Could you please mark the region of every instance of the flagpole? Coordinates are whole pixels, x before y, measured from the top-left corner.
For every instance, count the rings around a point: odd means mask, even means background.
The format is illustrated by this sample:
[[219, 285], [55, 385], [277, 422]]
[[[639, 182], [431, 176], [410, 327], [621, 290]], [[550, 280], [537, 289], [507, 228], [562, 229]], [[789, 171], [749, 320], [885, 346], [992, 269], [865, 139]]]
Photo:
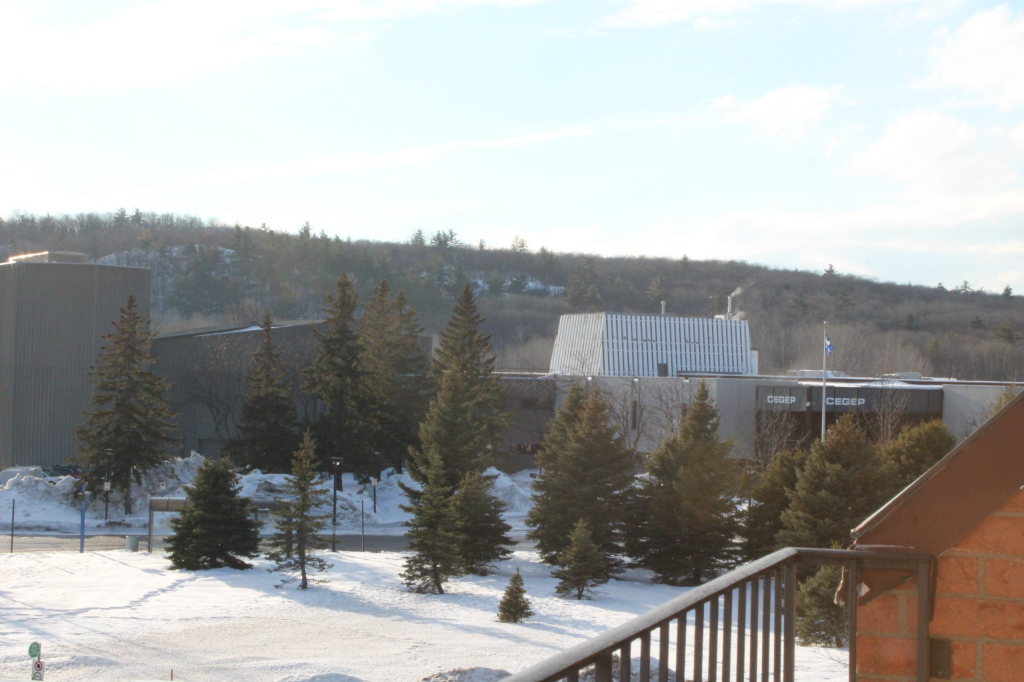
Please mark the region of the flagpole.
[[823, 323], [824, 327], [823, 336], [823, 347], [822, 345], [823, 354], [822, 393], [821, 404], [821, 442], [824, 443], [826, 431], [826, 392], [827, 386], [826, 382], [827, 374], [827, 321]]

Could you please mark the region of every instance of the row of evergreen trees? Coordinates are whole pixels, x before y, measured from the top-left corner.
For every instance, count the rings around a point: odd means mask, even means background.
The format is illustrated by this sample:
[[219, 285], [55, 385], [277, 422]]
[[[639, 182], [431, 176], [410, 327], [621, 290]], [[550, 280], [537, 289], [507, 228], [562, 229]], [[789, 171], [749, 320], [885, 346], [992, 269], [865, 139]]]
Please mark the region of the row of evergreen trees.
[[264, 316], [262, 336], [247, 383], [238, 429], [239, 437], [228, 444], [227, 452], [245, 465], [271, 472], [287, 472], [303, 425], [316, 435], [320, 465], [326, 471], [334, 459], [342, 459], [346, 469], [363, 476], [379, 476], [380, 468], [387, 463], [400, 469], [410, 446], [418, 444], [417, 430], [430, 397], [431, 381], [426, 372], [428, 361], [419, 343], [420, 328], [416, 312], [410, 308], [402, 292], [394, 295], [387, 281], [381, 281], [360, 314], [355, 286], [345, 273], [337, 281], [335, 295], [328, 295], [323, 310], [326, 319], [321, 329], [312, 328], [317, 348], [311, 365], [303, 370], [306, 390], [317, 397], [323, 410], [313, 424], [299, 425], [294, 399], [281, 367], [281, 353], [273, 344], [271, 315]]

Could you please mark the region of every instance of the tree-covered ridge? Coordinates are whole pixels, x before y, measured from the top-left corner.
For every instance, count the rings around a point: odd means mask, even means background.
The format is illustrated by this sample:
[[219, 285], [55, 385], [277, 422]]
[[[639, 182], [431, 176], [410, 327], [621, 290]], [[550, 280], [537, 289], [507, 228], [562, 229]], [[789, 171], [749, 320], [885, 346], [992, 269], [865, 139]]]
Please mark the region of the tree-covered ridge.
[[455, 232], [416, 233], [404, 244], [332, 238], [306, 224], [296, 234], [260, 227], [228, 226], [187, 216], [119, 211], [113, 213], [66, 216], [15, 215], [0, 221], [0, 257], [48, 249], [80, 251], [106, 263], [147, 266], [154, 271], [153, 310], [159, 328], [222, 321], [253, 321], [266, 311], [279, 320], [320, 318], [320, 306], [342, 272], [351, 273], [359, 300], [369, 300], [380, 280], [387, 280], [393, 292], [404, 291], [410, 308], [417, 310], [427, 334], [441, 331], [454, 301], [468, 282], [475, 290], [498, 356], [499, 369], [545, 369], [559, 314], [595, 310], [657, 314], [664, 299], [671, 314], [703, 316], [724, 312], [728, 293], [741, 289], [734, 307], [746, 312], [763, 373], [819, 364], [821, 320], [828, 320], [837, 350], [831, 365], [852, 375], [907, 371], [966, 379], [1014, 379], [1024, 359], [1024, 305], [1012, 291], [984, 292], [964, 281], [937, 286], [900, 285], [839, 273], [825, 262], [819, 272], [775, 269], [738, 261], [696, 261], [679, 254], [677, 258], [592, 257], [581, 254], [557, 254], [516, 239], [513, 244], [462, 244]]

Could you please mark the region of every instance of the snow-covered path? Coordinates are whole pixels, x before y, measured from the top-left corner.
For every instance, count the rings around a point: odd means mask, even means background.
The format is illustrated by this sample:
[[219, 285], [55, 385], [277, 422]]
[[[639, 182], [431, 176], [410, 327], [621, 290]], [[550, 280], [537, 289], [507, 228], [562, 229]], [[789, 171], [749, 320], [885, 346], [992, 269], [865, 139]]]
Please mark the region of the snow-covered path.
[[[347, 679], [412, 682], [440, 670], [478, 666], [516, 671], [633, 617], [681, 593], [680, 588], [613, 580], [594, 601], [574, 602], [554, 597], [554, 581], [532, 553], [520, 552], [494, 576], [458, 578], [444, 596], [410, 594], [399, 582], [402, 554], [338, 552], [326, 582], [304, 593], [291, 587], [275, 588], [280, 576], [266, 572], [266, 563], [251, 571], [222, 570], [196, 573], [170, 571], [165, 556], [117, 552], [0, 555], [0, 678], [28, 678], [27, 646], [32, 641], [42, 642], [47, 681], [169, 679], [173, 667], [176, 681], [222, 680], [342, 682]], [[516, 566], [521, 569], [537, 615], [525, 624], [500, 624], [494, 616], [500, 595]], [[818, 650], [798, 648], [798, 660], [804, 682], [844, 679], [843, 667]]]

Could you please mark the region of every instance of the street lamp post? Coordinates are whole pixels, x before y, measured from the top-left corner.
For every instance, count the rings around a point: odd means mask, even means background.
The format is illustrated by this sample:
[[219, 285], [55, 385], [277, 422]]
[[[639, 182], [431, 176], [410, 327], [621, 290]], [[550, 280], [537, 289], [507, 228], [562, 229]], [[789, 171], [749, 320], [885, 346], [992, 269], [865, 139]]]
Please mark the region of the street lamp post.
[[110, 464], [112, 456], [112, 449], [106, 449], [106, 468], [104, 481], [105, 501], [105, 516], [104, 514], [105, 521], [108, 521], [109, 507], [109, 500], [110, 482], [109, 478], [110, 472]]
[[373, 511], [375, 515], [377, 512], [377, 498], [376, 489], [381, 477], [380, 456], [380, 452], [374, 452], [376, 475], [372, 480], [373, 496]]
[[340, 472], [340, 467], [343, 461], [342, 457], [333, 457], [332, 462], [334, 466], [333, 504], [332, 507], [333, 516], [332, 525], [332, 552], [336, 552], [336, 536], [337, 514], [337, 495], [339, 486]]

